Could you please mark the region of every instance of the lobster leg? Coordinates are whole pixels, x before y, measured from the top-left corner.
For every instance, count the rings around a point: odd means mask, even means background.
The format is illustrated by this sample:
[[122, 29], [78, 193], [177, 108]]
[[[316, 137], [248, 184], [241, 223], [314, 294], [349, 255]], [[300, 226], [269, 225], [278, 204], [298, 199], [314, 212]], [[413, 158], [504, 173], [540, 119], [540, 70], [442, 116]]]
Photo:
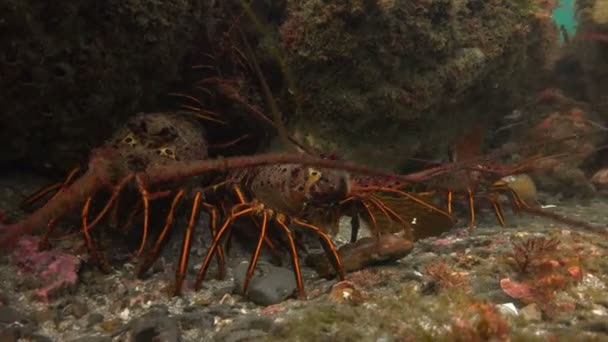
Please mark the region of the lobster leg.
[[[251, 204], [247, 202], [246, 198], [243, 192], [239, 186], [234, 183], [232, 188], [238, 198], [239, 203], [231, 209], [234, 211], [242, 207], [250, 206]], [[265, 236], [264, 239], [264, 243], [269, 247], [271, 251], [275, 256], [279, 255], [275, 246], [273, 242]], [[226, 250], [228, 251], [231, 245], [231, 241], [230, 237], [232, 233], [232, 230], [229, 230], [227, 239], [226, 244]], [[257, 226], [257, 223], [253, 217], [252, 218], [253, 223]]]
[[173, 198], [169, 212], [167, 215], [164, 227], [158, 237], [154, 246], [150, 252], [145, 256], [138, 269], [137, 274], [138, 277], [143, 277], [145, 273], [159, 257], [160, 251], [162, 247], [163, 242], [168, 234], [170, 228], [174, 220], [174, 215], [177, 205], [181, 199], [184, 193], [184, 189], [182, 187], [178, 192]]
[[469, 224], [469, 232], [472, 233], [474, 229], [475, 223], [475, 215], [474, 198], [473, 193], [471, 189], [467, 189], [467, 192], [469, 204], [470, 221]]
[[381, 200], [376, 197], [372, 195], [372, 196], [369, 197], [372, 202], [373, 203], [380, 208], [384, 208], [383, 212], [384, 211], [385, 211], [400, 222], [406, 229], [412, 229], [411, 225], [406, 221], [397, 213], [392, 209], [384, 204]]
[[[217, 225], [218, 211], [216, 207], [206, 202], [203, 202], [202, 205], [208, 209], [210, 218], [209, 226], [210, 228], [212, 238], [215, 238], [217, 234]], [[220, 280], [224, 279], [225, 275], [225, 259], [224, 250], [220, 244], [217, 251], [218, 273], [218, 279]]]
[[136, 178], [137, 185], [141, 195], [144, 208], [144, 222], [142, 238], [139, 248], [134, 258], [137, 258], [141, 255], [145, 247], [148, 234], [149, 226], [149, 192], [145, 187], [143, 179], [138, 175], [134, 178]]
[[277, 219], [275, 220], [285, 233], [289, 241], [290, 251], [291, 251], [294, 270], [294, 273], [296, 278], [296, 282], [298, 289], [298, 297], [302, 299], [306, 297], [301, 270], [300, 268], [298, 255], [294, 240], [293, 235], [291, 231], [283, 221], [283, 219]]
[[50, 248], [50, 244], [49, 241], [50, 237], [54, 231], [57, 226], [57, 221], [56, 219], [52, 219], [48, 221], [47, 228], [46, 230], [41, 237], [38, 243], [38, 246], [39, 250], [45, 250]]
[[195, 283], [195, 290], [199, 289], [210, 263], [211, 259], [221, 240], [224, 235], [227, 231], [233, 221], [237, 218], [243, 215], [253, 212], [254, 208], [250, 207], [234, 213], [233, 213], [227, 218], [222, 226], [219, 230], [211, 245], [198, 273]]
[[177, 296], [181, 294], [181, 288], [186, 274], [189, 255], [190, 251], [192, 234], [193, 232], [200, 202], [201, 193], [197, 192], [194, 199], [190, 217], [184, 238], [179, 262], [179, 266], [176, 273], [176, 281], [173, 295]]
[[306, 228], [313, 230], [325, 243], [322, 244], [327, 254], [330, 254], [334, 257], [330, 259], [332, 262], [340, 280], [345, 280], [345, 273], [344, 269], [342, 265], [341, 259], [330, 237], [319, 228], [313, 225], [304, 222], [297, 219], [293, 219], [293, 223]]
[[117, 200], [120, 193], [129, 181], [133, 178], [133, 174], [129, 174], [122, 179], [113, 190], [110, 198], [104, 207], [90, 224], [88, 229], [92, 229], [103, 217], [107, 213], [111, 207]]
[[[90, 231], [103, 217], [112, 205], [117, 199], [120, 192], [128, 182], [134, 177], [130, 174], [125, 177], [117, 184], [112, 193], [110, 198], [107, 202], [103, 209], [99, 212], [93, 221], [89, 224], [87, 224], [87, 229]], [[39, 249], [45, 249], [49, 247], [49, 240], [55, 228], [56, 228], [57, 220], [54, 218], [48, 222], [46, 231], [43, 234], [39, 242]], [[75, 236], [81, 233], [81, 231], [71, 234], [69, 234], [62, 238], [68, 238], [72, 236]], [[76, 169], [70, 174], [71, 175], [75, 174]], [[56, 194], [54, 197], [58, 195]]]
[[379, 228], [377, 224], [377, 221], [371, 210], [369, 205], [363, 201], [361, 201], [369, 216], [372, 223], [373, 231], [375, 236], [378, 238], [380, 234], [380, 232]]
[[522, 210], [530, 207], [529, 206], [525, 201], [524, 202], [516, 191], [507, 186], [503, 186], [505, 187], [497, 187], [493, 189], [496, 190], [501, 190], [505, 191], [510, 195], [509, 197], [512, 201], [514, 205], [518, 210]]
[[453, 212], [453, 208], [452, 206], [453, 200], [453, 191], [449, 190], [447, 196], [448, 196], [447, 201], [447, 211], [450, 216]]
[[[424, 207], [440, 214], [451, 218], [451, 212], [446, 212], [427, 202], [413, 195], [407, 193], [407, 192], [391, 188], [381, 187], [369, 187], [368, 190], [374, 190], [387, 192], [397, 194], [409, 199]], [[451, 207], [451, 199], [448, 206]]]
[[[369, 203], [370, 203], [379, 209], [390, 223], [392, 226], [392, 222], [393, 223], [390, 215], [386, 209], [384, 208], [385, 206], [380, 204], [380, 205], [371, 197], [373, 196], [369, 196], [367, 199]], [[377, 231], [375, 233], [377, 239], [379, 242], [380, 233], [380, 229], [377, 229]]]
[[503, 228], [506, 227], [506, 223], [504, 214], [504, 210], [503, 210], [501, 205], [496, 198], [495, 198], [488, 196], [487, 198], [490, 203], [492, 204], [494, 211], [495, 214], [500, 224]]
[[86, 201], [83, 207], [82, 212], [82, 225], [83, 233], [85, 238], [86, 246], [90, 255], [99, 266], [102, 272], [109, 273], [111, 268], [108, 261], [102, 255], [98, 250], [94, 243], [92, 238], [90, 234], [89, 227], [87, 222], [88, 212], [93, 197], [89, 196]]
[[20, 207], [21, 209], [25, 209], [29, 207], [35, 203], [37, 201], [49, 193], [57, 190], [61, 188], [62, 184], [61, 182], [57, 182], [42, 189], [37, 191], [26, 198], [20, 203]]
[[263, 212], [262, 224], [260, 234], [256, 248], [249, 265], [243, 284], [242, 293], [247, 294], [248, 286], [252, 278], [259, 259], [259, 257], [264, 240], [266, 236], [267, 223], [268, 219], [268, 214], [265, 212]]
[[[276, 262], [280, 265], [282, 262], [281, 258], [282, 256], [279, 252], [274, 242], [266, 236], [264, 238], [264, 243], [269, 249], [275, 259]], [[260, 229], [260, 227], [258, 223], [253, 216], [250, 216], [251, 220], [254, 225], [259, 229]], [[231, 231], [228, 234], [230, 237]]]
[[114, 227], [114, 228], [118, 226], [118, 221], [119, 221], [118, 217], [120, 205], [120, 197], [118, 197], [114, 202], [114, 204], [111, 211], [109, 215], [108, 223], [110, 227]]
[[[233, 184], [232, 189], [235, 193], [238, 199], [239, 203], [231, 208], [232, 212], [239, 210], [239, 208], [244, 207], [249, 207], [250, 205], [246, 200], [245, 196], [239, 186], [235, 184]], [[232, 229], [229, 229], [229, 230], [227, 234], [228, 236], [225, 243], [226, 253], [229, 253], [230, 250], [232, 245], [232, 241], [231, 237], [232, 233]]]
[[69, 172], [67, 177], [63, 182], [59, 182], [42, 189], [27, 197], [20, 205], [21, 208], [25, 208], [30, 206], [37, 201], [43, 197], [47, 194], [53, 191], [58, 190], [51, 198], [55, 197], [61, 191], [66, 188], [73, 179], [80, 169], [78, 166]]
[[124, 223], [120, 229], [121, 229], [121, 231], [125, 232], [131, 229], [132, 226], [136, 216], [139, 212], [140, 211], [142, 206], [142, 202], [141, 201], [137, 201], [132, 207]]

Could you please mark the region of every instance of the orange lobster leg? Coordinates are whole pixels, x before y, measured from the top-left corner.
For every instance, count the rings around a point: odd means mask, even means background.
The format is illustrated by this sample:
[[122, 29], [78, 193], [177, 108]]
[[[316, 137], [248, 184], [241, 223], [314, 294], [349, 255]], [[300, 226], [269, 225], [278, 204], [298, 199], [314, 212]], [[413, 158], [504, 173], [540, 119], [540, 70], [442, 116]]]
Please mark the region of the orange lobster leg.
[[252, 278], [259, 259], [259, 257], [264, 240], [266, 236], [267, 223], [268, 219], [268, 215], [265, 211], [263, 214], [262, 223], [260, 234], [256, 248], [249, 265], [243, 284], [242, 293], [246, 294], [248, 290], [248, 286]]
[[190, 217], [184, 238], [179, 262], [179, 266], [176, 273], [176, 281], [173, 295], [176, 296], [180, 295], [183, 282], [186, 274], [187, 268], [188, 259], [190, 251], [192, 234], [193, 232], [198, 212], [200, 201], [201, 193], [197, 192], [194, 199]]
[[453, 204], [453, 191], [449, 190], [451, 191], [448, 191], [448, 197], [447, 201], [448, 203], [447, 210], [448, 214], [452, 215], [453, 211], [452, 202]]
[[113, 190], [110, 198], [104, 207], [90, 224], [88, 229], [92, 229], [103, 217], [107, 213], [111, 207], [117, 200], [121, 191], [126, 185], [133, 177], [133, 174], [129, 174], [120, 181]]
[[506, 227], [506, 223], [504, 214], [504, 210], [503, 210], [501, 205], [496, 198], [488, 198], [494, 209], [495, 214], [500, 224], [503, 228]]
[[379, 241], [380, 230], [377, 224], [377, 221], [371, 210], [369, 205], [363, 201], [361, 201], [364, 207], [367, 212], [372, 223], [373, 231], [374, 235], [378, 238], [377, 240]]
[[154, 246], [150, 252], [145, 256], [139, 267], [137, 272], [137, 276], [141, 278], [159, 256], [163, 241], [164, 241], [174, 220], [174, 215], [177, 205], [182, 197], [184, 193], [184, 189], [182, 187], [174, 197], [171, 204], [169, 212], [167, 215], [164, 227], [158, 237]]
[[90, 255], [99, 266], [102, 272], [109, 273], [111, 268], [109, 262], [105, 258], [98, 250], [94, 243], [89, 231], [89, 227], [87, 221], [88, 213], [92, 199], [89, 195], [83, 207], [82, 212], [82, 227], [85, 239], [86, 245]]
[[141, 195], [144, 208], [144, 222], [142, 238], [139, 248], [135, 256], [135, 258], [139, 257], [142, 253], [145, 247], [148, 234], [149, 226], [149, 193], [145, 186], [142, 178], [138, 175], [136, 178], [137, 185]]
[[68, 175], [64, 181], [53, 184], [42, 189], [29, 196], [21, 202], [20, 207], [22, 208], [26, 208], [32, 205], [37, 201], [49, 193], [53, 191], [58, 190], [51, 198], [51, 199], [68, 186], [71, 182], [75, 176], [80, 170], [80, 168], [76, 167], [69, 172]]
[[384, 204], [380, 199], [375, 196], [372, 195], [368, 198], [379, 208], [384, 208], [383, 212], [384, 211], [387, 212], [390, 220], [390, 216], [394, 217], [396, 219], [406, 228], [412, 229], [411, 225], [407, 222], [397, 213], [392, 209]]
[[469, 232], [472, 233], [474, 229], [475, 223], [475, 216], [474, 199], [473, 194], [471, 189], [467, 189], [467, 191], [468, 199], [469, 203], [470, 221]]
[[52, 234], [57, 226], [57, 221], [56, 219], [52, 219], [48, 221], [47, 228], [46, 230], [41, 237], [38, 242], [38, 249], [41, 250], [46, 250], [50, 248], [50, 243], [49, 241]]
[[199, 270], [195, 283], [195, 290], [198, 290], [204, 278], [210, 262], [212, 257], [216, 250], [222, 238], [230, 226], [231, 223], [237, 218], [243, 215], [254, 212], [254, 208], [250, 207], [234, 213], [233, 213], [227, 218], [215, 237], [202, 264]]
[[299, 263], [299, 259], [296, 247], [293, 236], [289, 228], [283, 221], [283, 219], [276, 219], [277, 224], [282, 228], [288, 238], [290, 250], [291, 251], [294, 270], [294, 273], [296, 278], [296, 282], [298, 290], [298, 298], [302, 299], [306, 298], [306, 295], [303, 283], [303, 279]]
[[345, 272], [340, 258], [336, 248], [332, 241], [330, 237], [319, 228], [315, 226], [301, 221], [297, 219], [293, 219], [293, 223], [312, 230], [326, 243], [322, 244], [322, 245], [328, 255], [331, 254], [334, 259], [330, 258], [340, 280], [345, 280]]
[[37, 191], [26, 198], [20, 203], [20, 207], [21, 209], [25, 209], [29, 207], [34, 203], [49, 193], [59, 189], [61, 188], [62, 184], [63, 183], [59, 182], [48, 186], [42, 189]]
[[[201, 203], [209, 212], [210, 219], [209, 226], [212, 238], [214, 238], [217, 234], [217, 225], [218, 211], [216, 207], [206, 202]], [[217, 249], [218, 273], [218, 279], [220, 280], [224, 279], [225, 275], [225, 254], [223, 249], [221, 245]]]

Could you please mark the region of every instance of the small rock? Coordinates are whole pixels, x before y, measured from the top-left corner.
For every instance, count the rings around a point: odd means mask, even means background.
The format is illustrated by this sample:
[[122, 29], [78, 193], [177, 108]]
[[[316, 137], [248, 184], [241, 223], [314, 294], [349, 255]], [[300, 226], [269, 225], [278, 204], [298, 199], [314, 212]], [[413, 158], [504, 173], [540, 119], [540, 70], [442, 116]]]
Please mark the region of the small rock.
[[41, 310], [35, 311], [32, 316], [32, 317], [38, 324], [42, 324], [43, 323], [54, 319], [56, 315], [56, 311], [49, 309], [43, 309]]
[[0, 306], [0, 341], [12, 341], [13, 335], [18, 338], [27, 337], [32, 337], [36, 327], [35, 321], [28, 316], [8, 306]]
[[32, 334], [34, 335], [28, 336], [28, 341], [37, 342], [54, 342], [52, 341], [54, 340], [47, 336], [38, 334]]
[[513, 303], [505, 303], [497, 305], [498, 310], [503, 314], [506, 315], [516, 316], [518, 315], [518, 311], [516, 307]]
[[597, 188], [602, 189], [608, 189], [608, 168], [604, 168], [599, 170], [593, 175], [591, 179], [591, 183], [595, 185]]
[[87, 335], [68, 341], [71, 342], [111, 342], [112, 338], [108, 336], [100, 335]]
[[[260, 261], [257, 266], [248, 287], [247, 297], [252, 301], [257, 304], [265, 306], [275, 304], [284, 300], [293, 294], [297, 287], [294, 275], [294, 271], [286, 268], [274, 266], [264, 261]], [[237, 291], [241, 292], [246, 274], [249, 266], [249, 262], [242, 262], [236, 267], [234, 272], [235, 278], [235, 284]]]
[[18, 342], [19, 338], [19, 332], [15, 329], [5, 329], [0, 327], [0, 341], [7, 342]]
[[181, 315], [177, 317], [178, 321], [181, 323], [182, 329], [186, 330], [190, 330], [195, 328], [200, 330], [204, 330], [211, 329], [214, 324], [214, 316], [204, 312], [189, 312]]
[[233, 317], [234, 316], [239, 314], [239, 311], [235, 308], [225, 304], [216, 304], [218, 305], [209, 306], [209, 307], [205, 309], [205, 313], [206, 313], [213, 316], [217, 316], [223, 318]]
[[227, 342], [250, 341], [259, 341], [264, 340], [270, 330], [273, 326], [273, 322], [269, 318], [263, 317], [252, 317], [250, 316], [239, 320], [223, 329], [215, 336], [214, 340], [217, 341]]
[[365, 300], [365, 296], [362, 292], [358, 290], [352, 282], [348, 281], [341, 281], [332, 286], [329, 296], [330, 300], [341, 303], [361, 304]]
[[105, 321], [104, 321], [99, 325], [101, 329], [107, 332], [111, 333], [119, 329], [123, 324], [121, 320], [117, 319], [113, 319]]
[[598, 319], [593, 321], [582, 324], [582, 328], [585, 330], [604, 334], [608, 334], [608, 321], [605, 319]]
[[67, 307], [69, 311], [68, 312], [74, 316], [76, 318], [80, 318], [87, 314], [88, 312], [88, 307], [86, 303], [76, 301], [72, 303]]
[[130, 322], [131, 328], [132, 342], [145, 342], [149, 341], [168, 342], [179, 342], [181, 334], [177, 320], [162, 313], [155, 311], [147, 313], [140, 317]]
[[423, 274], [421, 272], [414, 270], [410, 269], [408, 270], [404, 270], [401, 274], [401, 280], [404, 281], [412, 281], [423, 282], [424, 278]]
[[541, 321], [542, 319], [542, 313], [538, 306], [534, 303], [533, 303], [524, 307], [520, 310], [521, 316], [527, 321]]
[[0, 323], [13, 323], [17, 322], [21, 324], [27, 324], [32, 322], [29, 316], [26, 315], [8, 306], [0, 306]]
[[104, 316], [101, 314], [96, 312], [90, 314], [87, 320], [87, 326], [90, 327], [91, 327], [104, 321]]

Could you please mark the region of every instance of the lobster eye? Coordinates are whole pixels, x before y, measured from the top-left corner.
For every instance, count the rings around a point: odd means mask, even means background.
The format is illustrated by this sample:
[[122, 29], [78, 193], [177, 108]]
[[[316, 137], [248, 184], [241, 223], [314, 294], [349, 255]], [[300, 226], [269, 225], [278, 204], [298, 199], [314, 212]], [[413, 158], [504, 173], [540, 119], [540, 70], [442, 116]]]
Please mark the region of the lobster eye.
[[132, 147], [135, 147], [139, 142], [137, 138], [133, 132], [131, 132], [126, 136], [122, 139], [122, 141], [123, 143], [128, 145]]
[[174, 149], [170, 147], [169, 147], [158, 148], [157, 152], [160, 156], [169, 158], [175, 160], [176, 158]]
[[319, 179], [322, 177], [322, 173], [318, 170], [313, 168], [308, 168], [308, 173], [309, 177], [313, 178], [318, 180]]

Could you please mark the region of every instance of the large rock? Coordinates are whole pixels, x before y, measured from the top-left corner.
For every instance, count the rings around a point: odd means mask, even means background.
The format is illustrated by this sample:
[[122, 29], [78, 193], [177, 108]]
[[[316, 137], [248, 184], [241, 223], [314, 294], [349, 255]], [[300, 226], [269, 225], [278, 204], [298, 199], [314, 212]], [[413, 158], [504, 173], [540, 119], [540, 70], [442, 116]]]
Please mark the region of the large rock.
[[583, 1], [577, 1], [577, 16], [579, 20], [579, 27], [573, 42], [576, 51], [583, 68], [586, 88], [588, 98], [593, 105], [595, 105], [604, 120], [608, 120], [608, 102], [606, 94], [608, 93], [608, 0], [585, 0]]
[[289, 0], [279, 32], [287, 63], [291, 69], [296, 89], [291, 89], [300, 102], [290, 126], [301, 137], [326, 150], [337, 150], [348, 158], [372, 165], [395, 168], [414, 154], [436, 155], [447, 151], [447, 145], [475, 122], [482, 120], [489, 121], [506, 114], [528, 90], [521, 85], [529, 85], [542, 74], [546, 53], [556, 39], [556, 28], [549, 16], [540, 14], [528, 1], [497, 0], [425, 1], [391, 0], [340, 0], [329, 2], [321, 0]]
[[[49, 164], [66, 169], [87, 158], [90, 148], [98, 145], [127, 117], [139, 111], [162, 111], [162, 97], [169, 92], [194, 90], [184, 81], [192, 63], [209, 64], [209, 60], [185, 60], [187, 56], [215, 55], [218, 72], [206, 70], [201, 77], [219, 77], [236, 85], [244, 101], [271, 115], [250, 62], [230, 56], [250, 56], [235, 27], [242, 27], [288, 122], [289, 129], [303, 140], [324, 150], [370, 165], [397, 168], [412, 155], [431, 157], [446, 153], [448, 144], [479, 120], [491, 121], [505, 114], [529, 90], [525, 88], [543, 73], [542, 66], [557, 32], [550, 18], [537, 15], [529, 0], [461, 0], [457, 1], [359, 0], [288, 0], [276, 1], [258, 0], [251, 2], [258, 21], [267, 25], [264, 33], [242, 14], [241, 1], [132, 0], [39, 2], [31, 0], [7, 0], [0, 4], [0, 104], [3, 110], [0, 131], [0, 162], [20, 160], [39, 165]], [[228, 132], [236, 136], [260, 132], [260, 123], [230, 97], [224, 82], [224, 93], [214, 97], [203, 91], [201, 100], [212, 110], [224, 116], [250, 115], [241, 120], [244, 130], [231, 123]], [[279, 58], [287, 67], [292, 77], [285, 77], [277, 66]], [[228, 140], [223, 132], [208, 129], [211, 141], [216, 136]]]
[[159, 98], [171, 90], [170, 84], [181, 79], [180, 68], [200, 33], [203, 12], [207, 2], [203, 0], [110, 0], [106, 1], [82, 0], [48, 1], [24, 0], [5, 0], [0, 3], [0, 102], [1, 109], [0, 142], [0, 162], [24, 160], [31, 164], [48, 164], [62, 168], [72, 167], [75, 162], [86, 160], [90, 148], [101, 143], [117, 124], [124, 122], [125, 118], [140, 110], [158, 109]]

